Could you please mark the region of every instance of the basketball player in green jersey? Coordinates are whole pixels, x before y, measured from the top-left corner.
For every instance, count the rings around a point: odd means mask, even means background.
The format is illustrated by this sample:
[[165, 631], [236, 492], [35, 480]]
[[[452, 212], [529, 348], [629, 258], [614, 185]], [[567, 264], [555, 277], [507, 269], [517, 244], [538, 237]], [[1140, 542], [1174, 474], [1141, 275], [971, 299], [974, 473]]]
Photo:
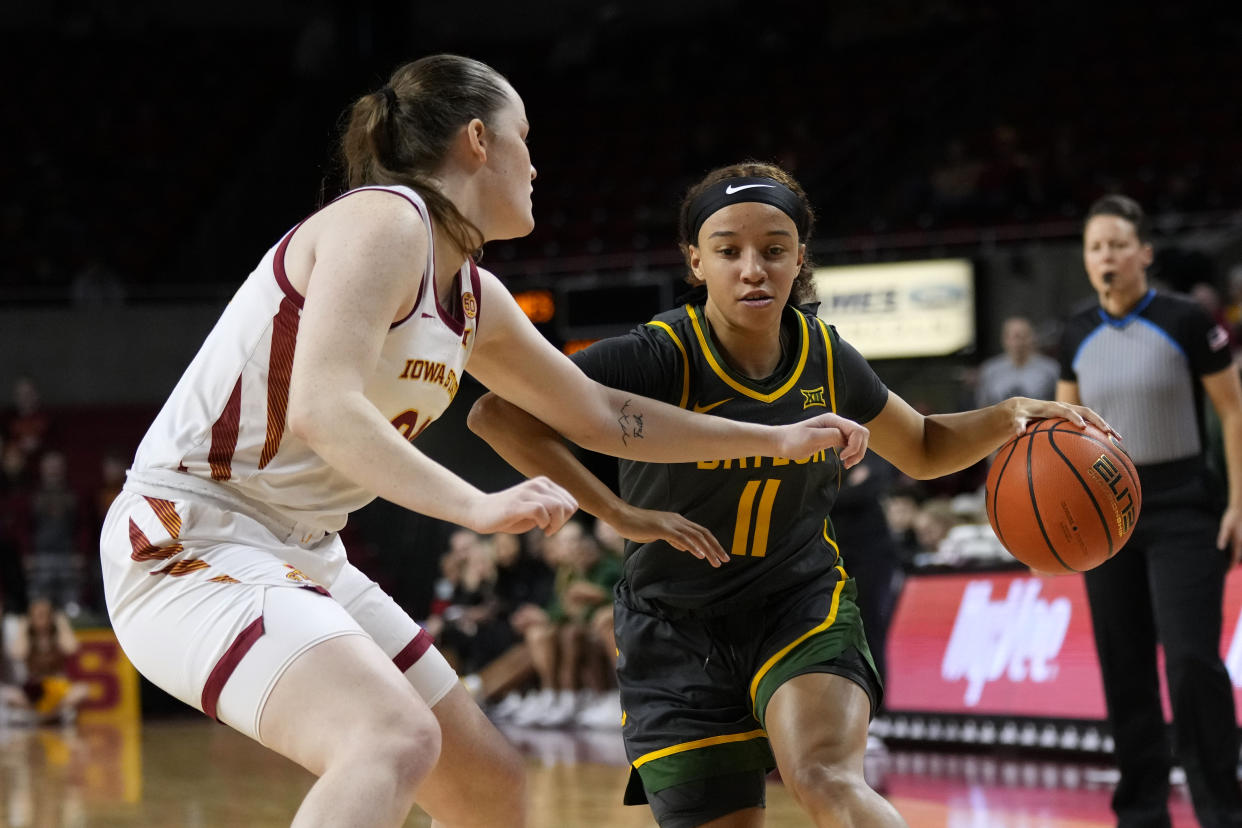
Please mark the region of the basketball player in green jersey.
[[[628, 539], [624, 577], [615, 590], [615, 621], [625, 744], [633, 768], [627, 803], [649, 803], [662, 828], [762, 826], [765, 775], [774, 765], [803, 809], [820, 825], [903, 826], [897, 810], [865, 784], [863, 767], [868, 721], [882, 694], [855, 602], [856, 589], [828, 516], [840, 484], [841, 462], [835, 451], [804, 457], [737, 457], [723, 444], [717, 461], [671, 464], [621, 461], [619, 498], [583, 467], [555, 433], [523, 411], [488, 394], [472, 410], [469, 425], [524, 474], [545, 473], [573, 492], [582, 508], [608, 522]], [[717, 169], [689, 190], [681, 209], [681, 243], [697, 296], [626, 335], [597, 343], [573, 357], [588, 375], [607, 385], [719, 416], [762, 423], [796, 422], [826, 410], [867, 425], [872, 448], [910, 476], [928, 478], [960, 470], [986, 456], [1036, 418], [1058, 417], [1108, 428], [1089, 408], [1020, 398], [966, 413], [923, 416], [886, 388], [862, 357], [828, 325], [796, 304], [811, 295], [811, 268], [805, 253], [814, 218], [806, 195], [788, 173], [772, 165], [749, 163]]]

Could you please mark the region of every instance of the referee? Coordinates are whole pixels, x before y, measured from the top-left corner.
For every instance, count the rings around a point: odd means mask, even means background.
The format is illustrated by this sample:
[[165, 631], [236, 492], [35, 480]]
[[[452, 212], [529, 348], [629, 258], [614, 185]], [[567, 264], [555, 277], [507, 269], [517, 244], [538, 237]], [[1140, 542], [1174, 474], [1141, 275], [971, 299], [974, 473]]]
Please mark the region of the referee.
[[[1154, 256], [1141, 206], [1128, 197], [1113, 195], [1099, 199], [1088, 211], [1083, 237], [1085, 267], [1100, 304], [1067, 320], [1062, 343], [1058, 401], [1085, 404], [1101, 414], [1125, 439], [1125, 446], [1138, 467], [1143, 493], [1142, 511], [1132, 538], [1120, 554], [1085, 575], [1108, 713], [1121, 775], [1111, 803], [1122, 828], [1168, 828], [1171, 824], [1167, 804], [1172, 757], [1184, 768], [1198, 822], [1205, 828], [1242, 825], [1242, 797], [1237, 778], [1239, 745], [1232, 685], [1220, 655], [1224, 578], [1242, 552], [1242, 388], [1232, 363], [1226, 334], [1191, 300], [1149, 289], [1145, 273]], [[1209, 483], [1202, 421], [1205, 390], [1219, 416], [1225, 439], [1228, 493]], [[1165, 728], [1157, 677], [1156, 643], [1162, 644], [1173, 715], [1172, 746]]]

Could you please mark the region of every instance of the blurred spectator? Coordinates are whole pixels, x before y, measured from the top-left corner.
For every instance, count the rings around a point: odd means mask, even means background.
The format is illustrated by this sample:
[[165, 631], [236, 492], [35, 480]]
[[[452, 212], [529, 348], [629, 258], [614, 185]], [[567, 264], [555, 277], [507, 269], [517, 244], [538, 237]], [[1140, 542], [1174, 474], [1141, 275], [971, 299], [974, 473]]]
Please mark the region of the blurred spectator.
[[10, 625], [4, 600], [0, 599], [0, 642], [4, 646], [0, 646], [0, 726], [11, 719], [18, 718], [14, 711], [26, 711], [29, 705], [11, 655], [10, 632], [15, 625]]
[[5, 436], [0, 438], [0, 486], [9, 491], [24, 491], [29, 489], [33, 476], [30, 462], [19, 444]]
[[[575, 723], [585, 727], [599, 729], [616, 729], [621, 727], [622, 713], [619, 688], [614, 687], [618, 654], [615, 636], [612, 594], [609, 588], [609, 599], [592, 612], [589, 622], [589, 646], [601, 654], [607, 667], [609, 688], [598, 692], [597, 699], [585, 705], [575, 716]], [[623, 564], [625, 540], [612, 526], [601, 520], [596, 520], [594, 527], [594, 538], [604, 554], [613, 556], [618, 564]]]
[[29, 496], [27, 515], [29, 530], [29, 551], [27, 561], [27, 579], [31, 593], [48, 597], [72, 616], [78, 614], [83, 563], [79, 498], [69, 485], [64, 455], [57, 451], [47, 451], [40, 460], [40, 480]]
[[[541, 606], [551, 598], [553, 573], [536, 553], [526, 554], [522, 536], [500, 533], [489, 537], [470, 553], [476, 562], [465, 566], [459, 588], [459, 598], [455, 600], [457, 618], [449, 619], [460, 632], [470, 636], [469, 647], [464, 649], [459, 671], [469, 675], [478, 673], [521, 641], [509, 618], [519, 606], [530, 603]], [[539, 544], [543, 540], [542, 530], [533, 530], [526, 535], [537, 534]], [[471, 589], [476, 581], [480, 586]]]
[[449, 534], [449, 546], [440, 557], [439, 564], [440, 574], [433, 587], [433, 594], [427, 621], [424, 625], [433, 638], [437, 636], [442, 622], [442, 614], [451, 605], [461, 579], [469, 549], [478, 542], [478, 534], [466, 528], [456, 528]]
[[1035, 332], [1030, 320], [1022, 316], [1011, 316], [1003, 322], [1001, 343], [1004, 352], [987, 360], [980, 367], [975, 405], [982, 407], [993, 405], [1015, 395], [1046, 400], [1053, 398], [1059, 373], [1057, 361], [1038, 352]]
[[913, 528], [921, 555], [930, 555], [936, 552], [940, 544], [948, 535], [951, 529], [959, 523], [951, 501], [947, 498], [935, 497], [923, 503], [914, 521]]
[[66, 673], [68, 659], [77, 651], [78, 642], [65, 614], [55, 608], [53, 602], [43, 595], [31, 601], [28, 613], [18, 621], [13, 637], [9, 654], [22, 681], [27, 704], [39, 723], [56, 721], [69, 722], [76, 717], [77, 708], [88, 695], [89, 689], [86, 685], [71, 680]]
[[1042, 196], [1037, 167], [1034, 161], [1022, 147], [1018, 128], [1009, 124], [999, 124], [993, 127], [991, 153], [986, 159], [979, 181], [980, 194], [985, 208], [991, 215], [1008, 213], [1013, 218], [1028, 219], [1034, 207], [1042, 200]]
[[554, 572], [544, 559], [543, 550], [546, 539], [541, 529], [535, 528], [521, 536], [502, 534], [493, 536], [493, 552], [497, 569], [496, 596], [501, 605], [500, 611], [507, 620], [522, 605], [545, 606], [552, 597]]
[[931, 208], [936, 218], [950, 222], [973, 219], [977, 214], [979, 207], [978, 182], [983, 169], [982, 162], [968, 154], [965, 143], [959, 137], [948, 141], [944, 156], [933, 168], [929, 176]]
[[100, 460], [100, 480], [95, 492], [93, 507], [95, 520], [94, 530], [101, 529], [105, 516], [113, 501], [119, 494], [125, 482], [128, 458], [117, 450], [109, 450]]
[[70, 299], [75, 306], [84, 307], [114, 307], [125, 303], [125, 287], [120, 277], [114, 270], [98, 260], [91, 260], [75, 273], [70, 284]]
[[1207, 282], [1197, 282], [1190, 288], [1190, 295], [1209, 315], [1225, 334], [1228, 338], [1231, 350], [1236, 340], [1219, 290], [1212, 284]]
[[485, 662], [476, 672], [463, 676], [463, 680], [482, 703], [504, 698], [488, 710], [494, 719], [505, 719], [513, 715], [523, 702], [522, 689], [531, 684], [537, 677], [523, 634], [525, 627], [518, 629], [523, 619], [542, 618], [545, 614], [543, 609], [552, 599], [554, 571], [544, 559], [545, 535], [536, 527], [522, 535], [500, 534], [492, 536], [492, 550], [497, 574], [494, 595], [496, 606], [495, 619], [480, 632], [480, 660]]
[[13, 398], [14, 410], [6, 425], [6, 443], [11, 443], [19, 449], [28, 461], [36, 457], [45, 447], [51, 423], [49, 416], [43, 407], [40, 393], [34, 381], [29, 376], [20, 376], [15, 381], [13, 387]]
[[[100, 533], [108, 510], [124, 484], [129, 457], [118, 450], [113, 449], [105, 452], [100, 461], [99, 480], [90, 502], [82, 509], [85, 521], [83, 546], [89, 550]], [[99, 613], [101, 624], [107, 613], [102, 594], [102, 577], [101, 562], [98, 554], [85, 554], [83, 560], [83, 581], [80, 596], [84, 609]], [[82, 626], [86, 624], [85, 619], [79, 618], [75, 622]]]
[[27, 608], [26, 576], [22, 558], [24, 517], [27, 513], [27, 489], [20, 473], [24, 467], [24, 456], [16, 444], [8, 443], [0, 435], [0, 606], [7, 606], [18, 612], [25, 612]]
[[585, 530], [581, 522], [572, 520], [546, 542], [545, 549], [547, 561], [556, 567], [554, 596], [545, 609], [526, 605], [513, 615], [514, 628], [523, 635], [539, 680], [539, 689], [529, 694], [510, 719], [514, 724], [554, 727], [570, 723], [579, 711], [597, 700], [611, 683], [606, 663], [598, 645], [591, 644], [590, 625], [595, 611], [611, 603], [613, 587], [622, 575], [621, 559], [602, 548]]
[[915, 528], [923, 497], [914, 485], [894, 488], [883, 502], [886, 519], [891, 531], [900, 560], [904, 568], [909, 569], [920, 550]]
[[442, 610], [439, 634], [435, 635], [437, 644], [460, 674], [475, 673], [486, 663], [499, 654], [509, 642], [502, 639], [497, 647], [496, 630], [507, 630], [508, 622], [498, 616], [498, 603], [495, 596], [497, 574], [490, 541], [476, 535], [473, 543], [456, 553], [460, 558], [455, 587], [448, 605]]
[[462, 649], [468, 649], [475, 630], [474, 623], [467, 618], [467, 609], [484, 602], [491, 587], [485, 583], [487, 577], [485, 569], [480, 560], [481, 537], [473, 531], [465, 528], [457, 528], [449, 535], [449, 547], [440, 557], [440, 576], [437, 580], [429, 616], [422, 624], [454, 668], [461, 672]]
[[1044, 164], [1043, 177], [1044, 200], [1056, 215], [1067, 216], [1077, 215], [1078, 205], [1084, 200], [1083, 191], [1085, 181], [1089, 180], [1086, 156], [1078, 145], [1074, 128], [1066, 123], [1056, 126], [1050, 145], [1049, 156]]
[[1227, 279], [1227, 300], [1224, 305], [1224, 314], [1228, 330], [1235, 347], [1235, 355], [1237, 348], [1242, 341], [1242, 264], [1235, 264], [1229, 269]]

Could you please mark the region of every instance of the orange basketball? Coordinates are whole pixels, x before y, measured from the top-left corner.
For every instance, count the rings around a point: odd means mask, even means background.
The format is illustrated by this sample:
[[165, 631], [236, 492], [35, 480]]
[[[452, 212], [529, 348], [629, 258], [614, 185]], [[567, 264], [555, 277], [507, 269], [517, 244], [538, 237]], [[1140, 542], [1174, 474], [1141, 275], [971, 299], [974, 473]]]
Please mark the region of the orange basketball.
[[1036, 421], [999, 450], [989, 472], [986, 485], [986, 511], [995, 535], [1013, 556], [1036, 571], [1050, 573], [1078, 572], [1092, 569], [1115, 555], [1131, 536], [1141, 508], [1141, 492], [1137, 470], [1117, 440], [1089, 424], [1084, 431], [1063, 418]]

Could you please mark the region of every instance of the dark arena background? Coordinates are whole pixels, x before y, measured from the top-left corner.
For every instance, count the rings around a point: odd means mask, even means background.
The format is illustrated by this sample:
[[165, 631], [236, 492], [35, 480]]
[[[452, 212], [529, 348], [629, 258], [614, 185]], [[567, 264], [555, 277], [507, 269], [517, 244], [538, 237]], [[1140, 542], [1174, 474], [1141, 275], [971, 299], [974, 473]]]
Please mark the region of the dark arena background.
[[[262, 0], [183, 3], [12, 1], [0, 7], [0, 59], [6, 81], [0, 197], [0, 405], [4, 456], [0, 548], [6, 639], [29, 603], [27, 575], [37, 539], [28, 510], [47, 454], [63, 456], [77, 594], [63, 606], [79, 643], [68, 674], [88, 692], [74, 716], [43, 725], [12, 709], [0, 721], [0, 824], [14, 826], [275, 826], [289, 823], [311, 775], [168, 697], [134, 673], [111, 633], [99, 583], [98, 528], [141, 436], [235, 289], [283, 232], [342, 189], [334, 150], [343, 108], [406, 60], [441, 51], [477, 57], [506, 75], [523, 97], [531, 124], [536, 229], [528, 238], [486, 245], [481, 264], [500, 276], [550, 342], [568, 351], [642, 323], [675, 301], [685, 272], [676, 244], [676, 209], [686, 188], [712, 167], [749, 158], [777, 161], [800, 179], [818, 212], [812, 245], [821, 315], [864, 353], [887, 384], [924, 412], [973, 409], [980, 363], [1000, 353], [1003, 321], [1026, 316], [1040, 352], [1055, 358], [1062, 319], [1095, 299], [1083, 269], [1080, 236], [1086, 206], [1108, 192], [1138, 198], [1154, 221], [1154, 284], [1199, 298], [1242, 346], [1242, 29], [1236, 4], [873, 2], [475, 2], [467, 4]], [[867, 777], [914, 826], [1106, 827], [1116, 777], [1082, 578], [1034, 576], [1002, 551], [982, 511], [984, 464], [923, 486], [894, 474], [879, 495], [901, 558], [875, 575], [893, 584], [894, 606], [886, 611], [887, 699], [873, 725]], [[648, 810], [620, 805], [628, 768], [617, 728], [500, 722], [529, 759], [534, 828], [655, 825]], [[344, 534], [353, 560], [418, 619], [452, 620], [455, 528], [378, 501], [354, 516]], [[465, 427], [465, 414], [483, 389], [467, 377], [447, 414], [418, 438], [422, 450], [487, 491], [520, 478]], [[521, 668], [472, 662], [445, 637], [443, 646], [489, 711], [525, 687]], [[1222, 649], [1236, 692], [1242, 685], [1242, 575], [1227, 581]], [[766, 823], [774, 828], [809, 824], [774, 775]], [[1171, 806], [1177, 828], [1196, 825], [1178, 769]], [[23, 457], [19, 429], [33, 421], [42, 443]], [[615, 463], [584, 453], [593, 470], [615, 483]], [[491, 540], [473, 539], [486, 562]]]

